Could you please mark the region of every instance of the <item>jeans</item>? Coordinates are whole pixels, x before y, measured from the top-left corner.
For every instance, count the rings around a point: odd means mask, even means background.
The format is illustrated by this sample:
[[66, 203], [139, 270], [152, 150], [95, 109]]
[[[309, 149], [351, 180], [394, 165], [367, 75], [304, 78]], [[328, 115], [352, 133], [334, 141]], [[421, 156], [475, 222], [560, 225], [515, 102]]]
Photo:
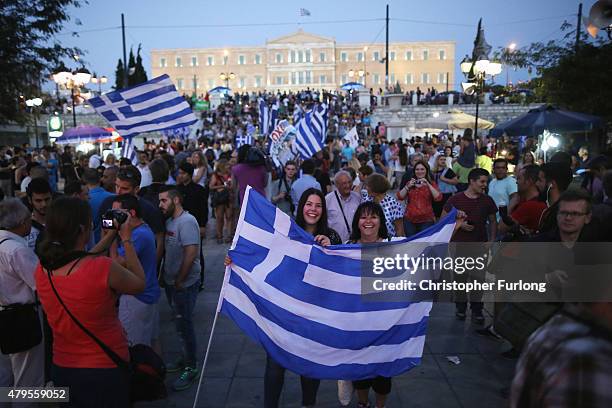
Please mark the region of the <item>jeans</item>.
[[199, 281], [194, 284], [177, 291], [174, 286], [168, 285], [166, 288], [166, 292], [172, 300], [172, 309], [175, 315], [175, 325], [183, 344], [183, 362], [186, 367], [197, 368], [196, 351], [196, 339], [194, 327], [193, 316], [199, 288]]
[[[277, 408], [279, 405], [279, 401], [284, 382], [285, 368], [281, 366], [277, 363], [267, 354], [265, 374], [264, 377], [264, 408]], [[302, 393], [302, 406], [311, 406], [316, 404], [316, 395], [320, 384], [320, 380], [300, 376]]]
[[434, 223], [435, 222], [431, 221], [420, 223], [413, 223], [405, 219], [404, 220], [404, 227], [405, 237], [409, 237], [418, 233], [434, 225]]

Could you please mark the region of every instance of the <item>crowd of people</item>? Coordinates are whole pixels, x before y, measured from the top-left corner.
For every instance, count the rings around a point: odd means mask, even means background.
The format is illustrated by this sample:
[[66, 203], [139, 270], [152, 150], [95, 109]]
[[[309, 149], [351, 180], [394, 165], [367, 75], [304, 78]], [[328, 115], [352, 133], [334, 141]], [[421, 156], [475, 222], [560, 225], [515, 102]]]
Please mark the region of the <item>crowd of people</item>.
[[[361, 110], [352, 97], [305, 91], [297, 94], [269, 95], [269, 102], [280, 101], [280, 117], [292, 118], [296, 112], [323, 98], [329, 103], [329, 130], [324, 148], [311, 158], [293, 157], [276, 169], [265, 159], [263, 138], [237, 148], [234, 139], [258, 121], [257, 101], [249, 96], [230, 99], [213, 111], [203, 113], [197, 140], [145, 142], [134, 163], [111, 154], [75, 154], [71, 146], [34, 149], [27, 145], [0, 148], [0, 181], [4, 199], [0, 203], [0, 306], [26, 314], [22, 307], [40, 302], [44, 318], [40, 329], [43, 340], [31, 345], [25, 339], [29, 333], [14, 333], [29, 347], [0, 356], [0, 386], [43, 386], [51, 380], [55, 386], [69, 386], [73, 406], [91, 406], [91, 400], [111, 406], [128, 406], [130, 392], [126, 375], [67, 314], [72, 314], [120, 357], [128, 360], [128, 346], [143, 343], [162, 355], [159, 333], [159, 303], [163, 292], [171, 309], [177, 333], [184, 347], [180, 360], [166, 362], [168, 372], [181, 372], [172, 385], [175, 392], [189, 388], [198, 377], [198, 343], [193, 320], [199, 291], [203, 288], [205, 265], [204, 246], [231, 242], [247, 184], [289, 215], [322, 246], [344, 243], [368, 243], [412, 237], [438, 222], [453, 209], [458, 210], [458, 223], [452, 242], [545, 241], [566, 243], [608, 241], [612, 234], [612, 164], [608, 156], [589, 157], [589, 149], [572, 140], [544, 164], [533, 139], [521, 145], [511, 140], [475, 137], [469, 128], [460, 136], [444, 134], [388, 141], [385, 123], [370, 123], [370, 112]], [[521, 355], [511, 393], [512, 407], [569, 405], [585, 392], [591, 402], [610, 401], [605, 380], [609, 377], [612, 354], [610, 306], [603, 304], [560, 305], [528, 340], [530, 331], [505, 354], [512, 359]], [[486, 319], [481, 291], [455, 297], [455, 316], [481, 326], [477, 333], [497, 340], [501, 335], [493, 323], [484, 327]], [[357, 389], [358, 407], [369, 407], [368, 389], [373, 388], [377, 407], [383, 407], [393, 384], [390, 378], [378, 377], [340, 385], [340, 402], [348, 405], [352, 388]], [[264, 379], [264, 406], [277, 407], [286, 370], [268, 356]], [[319, 379], [302, 378], [302, 406], [315, 406]], [[355, 126], [360, 140], [357, 146], [342, 138]], [[207, 226], [213, 218], [215, 223], [213, 240], [207, 244]], [[584, 375], [592, 381], [586, 390], [574, 386]], [[576, 335], [580, 337], [581, 349], [573, 347]], [[609, 333], [603, 337], [590, 332], [595, 329]]]

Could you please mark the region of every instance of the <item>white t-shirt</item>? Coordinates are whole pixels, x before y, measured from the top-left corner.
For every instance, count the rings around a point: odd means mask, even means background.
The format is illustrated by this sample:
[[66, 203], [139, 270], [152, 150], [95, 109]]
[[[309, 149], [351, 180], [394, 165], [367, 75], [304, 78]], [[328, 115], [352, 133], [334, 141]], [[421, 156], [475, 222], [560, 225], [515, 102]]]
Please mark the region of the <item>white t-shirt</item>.
[[141, 181], [140, 188], [142, 188], [148, 186], [152, 184], [152, 176], [148, 166], [144, 166], [138, 165], [137, 167], [141, 174]]
[[26, 193], [27, 188], [32, 179], [29, 175], [22, 180], [20, 187], [22, 193]]
[[91, 156], [89, 160], [88, 167], [91, 168], [97, 169], [101, 164], [101, 158], [99, 155], [95, 154]]

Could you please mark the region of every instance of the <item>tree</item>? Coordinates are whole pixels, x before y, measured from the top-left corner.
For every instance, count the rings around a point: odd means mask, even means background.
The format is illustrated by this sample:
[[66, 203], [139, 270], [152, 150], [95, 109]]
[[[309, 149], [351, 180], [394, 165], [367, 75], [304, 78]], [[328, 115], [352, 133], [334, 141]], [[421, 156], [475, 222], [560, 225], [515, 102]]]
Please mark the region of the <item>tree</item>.
[[12, 121], [24, 124], [26, 117], [24, 111], [20, 109], [19, 100], [20, 95], [30, 97], [40, 94], [42, 80], [48, 77], [60, 63], [62, 58], [83, 53], [78, 49], [64, 47], [55, 37], [64, 27], [69, 20], [68, 9], [72, 7], [79, 7], [87, 0], [2, 0], [0, 6], [0, 123], [6, 123]]
[[582, 31], [578, 50], [575, 46], [576, 31], [575, 26], [565, 21], [560, 29], [565, 32], [563, 39], [550, 41], [546, 43], [539, 42], [533, 43], [526, 47], [510, 52], [504, 48], [499, 48], [494, 55], [499, 58], [507, 65], [528, 69], [530, 73], [534, 72], [536, 76], [526, 85], [535, 91], [537, 96], [547, 102], [572, 110], [604, 117], [612, 121], [612, 103], [609, 92], [601, 92], [612, 89], [612, 77], [609, 73], [609, 68], [612, 64], [612, 46], [600, 37], [596, 39], [591, 39]]
[[141, 48], [142, 50], [141, 44], [139, 44], [137, 52], [135, 69], [134, 78], [135, 83], [138, 84], [143, 83], [148, 81], [148, 79], [146, 71], [144, 68], [142, 61], [141, 52]]
[[124, 88], [124, 67], [122, 59], [119, 59], [117, 65], [115, 73], [115, 84], [114, 88], [115, 90], [119, 90]]
[[130, 48], [130, 51], [128, 59], [128, 86], [132, 87], [130, 86], [136, 85], [135, 80], [134, 74], [136, 70], [136, 66], [135, 57], [132, 48]]

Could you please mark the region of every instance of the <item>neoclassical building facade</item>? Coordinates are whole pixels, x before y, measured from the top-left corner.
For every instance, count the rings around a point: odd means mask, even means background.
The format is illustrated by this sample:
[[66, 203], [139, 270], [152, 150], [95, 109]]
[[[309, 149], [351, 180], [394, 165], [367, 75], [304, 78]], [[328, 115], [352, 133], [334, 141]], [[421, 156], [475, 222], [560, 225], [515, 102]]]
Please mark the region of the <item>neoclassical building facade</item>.
[[[152, 70], [153, 77], [168, 73], [181, 93], [191, 94], [195, 92], [201, 94], [217, 86], [227, 85], [235, 91], [289, 90], [312, 89], [335, 89], [348, 82], [359, 82], [376, 89], [385, 87], [385, 43], [368, 44], [364, 43], [337, 44], [333, 38], [327, 38], [299, 30], [294, 33], [268, 41], [262, 47], [246, 47], [171, 49], [156, 49], [151, 52]], [[395, 85], [398, 81], [404, 90], [435, 88], [440, 91], [454, 88], [455, 47], [454, 41], [430, 41], [424, 42], [389, 43], [389, 83]]]

